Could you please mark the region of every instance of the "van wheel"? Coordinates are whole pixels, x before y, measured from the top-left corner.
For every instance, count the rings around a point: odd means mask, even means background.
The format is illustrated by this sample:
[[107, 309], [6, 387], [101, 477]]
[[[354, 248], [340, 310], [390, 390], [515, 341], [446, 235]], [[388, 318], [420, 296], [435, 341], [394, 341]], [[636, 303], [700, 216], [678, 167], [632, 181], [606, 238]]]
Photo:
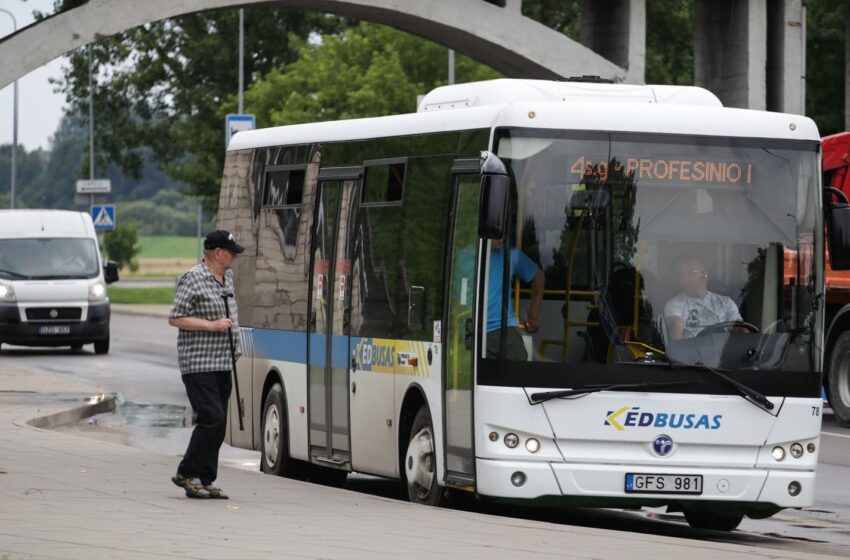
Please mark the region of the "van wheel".
[[264, 403], [261, 431], [262, 435], [261, 444], [261, 472], [289, 478], [304, 479], [304, 465], [289, 456], [289, 448], [288, 431], [282, 385], [275, 383], [269, 392]]
[[110, 338], [108, 333], [105, 338], [100, 340], [96, 340], [94, 343], [94, 349], [96, 354], [101, 355], [109, 353], [110, 343]]
[[828, 376], [828, 384], [829, 402], [834, 414], [835, 419], [842, 427], [850, 427], [850, 332], [843, 332], [836, 341], [832, 351]]
[[410, 502], [434, 506], [439, 506], [443, 499], [443, 488], [437, 483], [435, 441], [434, 432], [430, 415], [427, 405], [423, 405], [418, 411], [413, 421], [404, 461], [404, 470], [407, 483], [408, 497]]
[[744, 514], [723, 514], [685, 509], [684, 514], [686, 520], [691, 527], [698, 529], [705, 529], [721, 531], [731, 531], [737, 528], [743, 520]]

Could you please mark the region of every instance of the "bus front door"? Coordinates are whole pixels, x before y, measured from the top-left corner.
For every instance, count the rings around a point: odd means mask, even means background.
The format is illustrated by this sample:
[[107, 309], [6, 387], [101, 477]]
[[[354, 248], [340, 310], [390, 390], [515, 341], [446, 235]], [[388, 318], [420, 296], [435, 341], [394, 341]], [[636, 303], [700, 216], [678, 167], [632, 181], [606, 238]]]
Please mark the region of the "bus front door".
[[480, 175], [476, 174], [459, 174], [455, 176], [455, 199], [452, 223], [452, 238], [450, 260], [450, 272], [446, 341], [447, 345], [445, 375], [446, 479], [448, 486], [474, 491], [473, 398], [474, 374], [474, 327], [476, 272], [477, 255], [479, 242], [477, 229], [480, 185]]
[[309, 437], [311, 461], [327, 466], [346, 467], [350, 462], [348, 384], [349, 368], [349, 324], [347, 309], [351, 262], [349, 256], [348, 223], [353, 217], [352, 206], [358, 180], [342, 178], [324, 179], [320, 173], [314, 222], [311, 265], [312, 274], [308, 353], [309, 375]]

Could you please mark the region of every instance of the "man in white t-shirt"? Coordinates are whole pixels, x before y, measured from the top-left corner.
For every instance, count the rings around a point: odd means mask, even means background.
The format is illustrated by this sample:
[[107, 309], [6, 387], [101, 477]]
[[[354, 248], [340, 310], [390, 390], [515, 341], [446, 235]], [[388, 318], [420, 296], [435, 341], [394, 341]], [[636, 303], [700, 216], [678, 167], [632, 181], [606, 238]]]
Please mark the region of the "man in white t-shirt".
[[668, 301], [664, 309], [664, 316], [668, 340], [694, 337], [703, 329], [715, 324], [733, 321], [743, 321], [738, 308], [731, 298], [708, 291], [707, 286], [707, 274], [701, 261], [695, 258], [685, 258], [678, 263], [678, 273], [682, 292]]

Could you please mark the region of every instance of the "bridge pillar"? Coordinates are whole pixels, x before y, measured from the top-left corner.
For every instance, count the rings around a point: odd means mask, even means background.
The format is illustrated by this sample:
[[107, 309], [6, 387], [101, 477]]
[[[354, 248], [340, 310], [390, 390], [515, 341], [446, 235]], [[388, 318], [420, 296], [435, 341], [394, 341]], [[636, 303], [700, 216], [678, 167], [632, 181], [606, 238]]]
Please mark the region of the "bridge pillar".
[[646, 0], [582, 0], [581, 25], [581, 43], [603, 57], [626, 70], [626, 83], [645, 84], [645, 72]]
[[767, 7], [767, 92], [766, 104], [767, 110], [805, 115], [805, 87], [806, 37], [804, 0], [769, 0]]
[[845, 102], [845, 130], [850, 131], [850, 0], [846, 0], [845, 17]]
[[766, 78], [767, 36], [766, 23], [767, 19], [766, 0], [694, 0], [694, 84], [711, 90], [726, 106], [766, 110]]

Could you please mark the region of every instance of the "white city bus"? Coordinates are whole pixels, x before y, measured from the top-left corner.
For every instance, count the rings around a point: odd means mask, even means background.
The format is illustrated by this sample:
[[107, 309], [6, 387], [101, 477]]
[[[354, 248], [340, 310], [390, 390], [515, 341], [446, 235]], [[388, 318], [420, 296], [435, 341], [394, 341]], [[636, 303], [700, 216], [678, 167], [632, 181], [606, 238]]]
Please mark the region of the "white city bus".
[[[233, 446], [261, 450], [263, 472], [339, 483], [352, 471], [402, 479], [412, 501], [437, 505], [449, 488], [498, 499], [541, 499], [609, 507], [668, 506], [697, 527], [733, 530], [745, 515], [756, 518], [812, 504], [821, 424], [821, 359], [823, 335], [823, 229], [818, 130], [803, 116], [726, 108], [710, 93], [700, 88], [518, 80], [499, 80], [437, 88], [424, 98], [415, 114], [280, 127], [239, 133], [227, 149], [218, 222], [248, 248], [234, 266], [244, 354], [237, 367], [245, 414], [245, 430], [238, 430], [233, 398], [228, 439]], [[721, 302], [729, 314], [712, 322], [706, 297]], [[678, 305], [686, 312], [677, 330], [669, 316]], [[701, 282], [710, 293], [690, 291], [687, 282]]]

